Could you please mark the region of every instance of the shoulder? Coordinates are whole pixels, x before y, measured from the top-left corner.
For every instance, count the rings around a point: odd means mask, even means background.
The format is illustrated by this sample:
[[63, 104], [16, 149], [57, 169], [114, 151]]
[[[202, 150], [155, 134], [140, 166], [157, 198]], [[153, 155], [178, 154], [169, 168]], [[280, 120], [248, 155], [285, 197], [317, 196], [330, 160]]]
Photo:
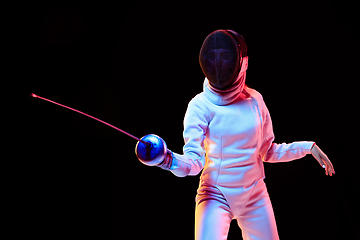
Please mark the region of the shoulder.
[[246, 88], [245, 90], [249, 93], [251, 98], [255, 101], [258, 107], [260, 107], [261, 111], [261, 112], [265, 113], [269, 112], [268, 111], [267, 107], [263, 99], [263, 97], [257, 90], [250, 88], [246, 86]]
[[192, 98], [188, 105], [188, 108], [198, 108], [202, 109], [206, 108], [206, 105], [208, 105], [208, 101], [203, 92], [196, 95], [196, 96]]
[[187, 111], [186, 112], [186, 116], [202, 116], [208, 119], [208, 115], [210, 111], [209, 108], [209, 102], [203, 92], [198, 94], [193, 98], [192, 98], [188, 105]]
[[256, 90], [246, 86], [245, 89], [250, 95], [251, 97], [256, 99], [257, 100], [263, 101], [263, 98], [261, 94]]

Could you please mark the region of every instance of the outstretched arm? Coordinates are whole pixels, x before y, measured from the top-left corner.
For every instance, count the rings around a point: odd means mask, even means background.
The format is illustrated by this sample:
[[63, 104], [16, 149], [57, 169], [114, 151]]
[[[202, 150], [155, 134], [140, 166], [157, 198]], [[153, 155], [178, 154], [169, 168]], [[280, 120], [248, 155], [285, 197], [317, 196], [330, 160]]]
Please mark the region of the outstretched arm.
[[332, 174], [335, 174], [334, 168], [331, 162], [325, 153], [315, 144], [314, 144], [311, 150], [311, 153], [313, 156], [325, 170], [326, 171], [326, 175], [328, 175], [332, 176]]
[[263, 103], [264, 114], [263, 137], [264, 137], [262, 146], [260, 150], [260, 154], [264, 162], [284, 162], [289, 161], [303, 157], [307, 154], [312, 154], [313, 156], [325, 170], [327, 175], [333, 176], [331, 175], [335, 173], [333, 166], [331, 162], [325, 153], [313, 142], [296, 142], [289, 144], [279, 144], [273, 143], [274, 137], [271, 119], [269, 112], [264, 102]]

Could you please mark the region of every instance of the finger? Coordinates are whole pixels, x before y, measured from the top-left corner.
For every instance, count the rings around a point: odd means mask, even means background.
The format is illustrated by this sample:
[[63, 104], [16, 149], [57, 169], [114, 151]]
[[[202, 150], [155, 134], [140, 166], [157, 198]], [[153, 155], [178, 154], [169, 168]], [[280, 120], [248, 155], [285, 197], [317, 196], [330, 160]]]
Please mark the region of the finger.
[[332, 176], [332, 172], [330, 170], [330, 166], [327, 162], [326, 165], [326, 174]]
[[326, 176], [327, 174], [328, 176], [328, 165], [320, 156], [321, 160], [321, 164], [322, 168], [324, 168]]
[[324, 163], [325, 162], [327, 166], [327, 168], [326, 166], [327, 171], [330, 175], [331, 177], [333, 173], [334, 175], [335, 173], [334, 168], [331, 162], [328, 157], [324, 154], [322, 154], [321, 157]]
[[325, 167], [324, 167], [326, 175], [329, 175], [329, 164], [322, 158], [321, 157], [322, 162], [323, 162]]
[[330, 174], [331, 177], [334, 172], [333, 167], [330, 161], [327, 161], [327, 167], [328, 171]]
[[328, 159], [327, 159], [329, 163], [331, 168], [331, 171], [334, 175], [335, 173], [335, 172], [332, 162]]
[[319, 163], [321, 167], [325, 169], [326, 167], [325, 163], [324, 162], [321, 158], [321, 156], [316, 156], [316, 158]]

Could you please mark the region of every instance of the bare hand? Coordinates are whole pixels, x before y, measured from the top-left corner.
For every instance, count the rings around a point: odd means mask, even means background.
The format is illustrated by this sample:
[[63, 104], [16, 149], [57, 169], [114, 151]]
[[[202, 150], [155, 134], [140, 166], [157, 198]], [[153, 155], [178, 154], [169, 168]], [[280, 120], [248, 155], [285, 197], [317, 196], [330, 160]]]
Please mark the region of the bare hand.
[[331, 162], [325, 153], [324, 153], [316, 144], [312, 147], [311, 152], [313, 156], [325, 170], [326, 171], [326, 175], [328, 175], [333, 176], [331, 175], [336, 173], [335, 172], [333, 166]]

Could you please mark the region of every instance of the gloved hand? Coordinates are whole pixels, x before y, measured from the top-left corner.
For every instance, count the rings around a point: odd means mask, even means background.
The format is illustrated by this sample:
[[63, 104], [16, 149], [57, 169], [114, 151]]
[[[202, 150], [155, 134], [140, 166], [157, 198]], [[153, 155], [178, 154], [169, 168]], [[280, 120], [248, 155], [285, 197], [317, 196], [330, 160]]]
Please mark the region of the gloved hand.
[[167, 148], [167, 152], [163, 161], [157, 165], [159, 167], [165, 170], [170, 170], [170, 169], [172, 165], [173, 160], [173, 156], [172, 152], [168, 149]]
[[177, 154], [175, 154], [171, 151], [167, 149], [167, 152], [163, 161], [159, 164], [157, 166], [165, 170], [171, 171], [172, 173], [178, 177], [183, 177], [187, 176], [190, 172], [191, 168], [191, 166], [187, 161], [185, 156]]

